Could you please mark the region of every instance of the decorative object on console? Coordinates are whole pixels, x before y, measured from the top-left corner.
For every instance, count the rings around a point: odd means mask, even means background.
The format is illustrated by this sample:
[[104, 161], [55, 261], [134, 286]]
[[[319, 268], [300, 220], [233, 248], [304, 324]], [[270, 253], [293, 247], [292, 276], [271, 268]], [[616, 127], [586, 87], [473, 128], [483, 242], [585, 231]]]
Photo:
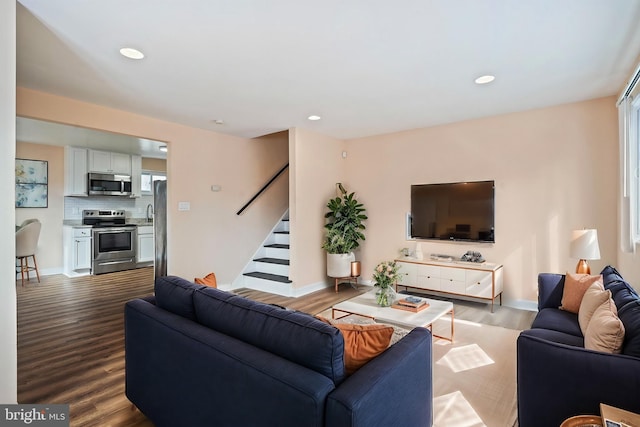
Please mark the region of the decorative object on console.
[[422, 260], [424, 257], [421, 246], [421, 244], [420, 242], [416, 242], [415, 254], [415, 258], [419, 260]]
[[396, 297], [396, 293], [392, 286], [399, 280], [399, 265], [394, 261], [385, 261], [378, 264], [374, 270], [373, 278], [374, 282], [374, 286], [378, 288], [376, 292], [376, 302], [383, 307], [390, 307], [395, 301]]
[[348, 194], [341, 183], [336, 183], [341, 195], [329, 200], [326, 207], [330, 210], [324, 215], [328, 222], [325, 226], [326, 234], [322, 247], [327, 251], [327, 275], [331, 277], [350, 277], [351, 262], [356, 260], [353, 251], [358, 248], [361, 240], [366, 240], [362, 231], [366, 228], [362, 221], [367, 219], [364, 206], [355, 199], [355, 193]]
[[485, 261], [480, 252], [472, 251], [468, 251], [461, 257], [461, 261], [480, 263], [486, 262]]
[[576, 273], [586, 274], [590, 274], [590, 268], [586, 260], [600, 260], [600, 254], [596, 229], [584, 229], [582, 230], [573, 230], [570, 246], [570, 255], [573, 259], [578, 257], [579, 261], [576, 267]]

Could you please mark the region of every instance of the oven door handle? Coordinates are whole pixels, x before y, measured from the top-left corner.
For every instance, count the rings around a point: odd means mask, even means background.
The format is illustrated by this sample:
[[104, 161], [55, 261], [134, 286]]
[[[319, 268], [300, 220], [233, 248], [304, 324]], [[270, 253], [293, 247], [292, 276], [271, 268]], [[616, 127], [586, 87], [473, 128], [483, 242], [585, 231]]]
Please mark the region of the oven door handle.
[[100, 234], [115, 233], [128, 232], [132, 232], [136, 230], [136, 227], [132, 227], [116, 228], [108, 227], [110, 228], [105, 228], [97, 230], [94, 230], [95, 233]]

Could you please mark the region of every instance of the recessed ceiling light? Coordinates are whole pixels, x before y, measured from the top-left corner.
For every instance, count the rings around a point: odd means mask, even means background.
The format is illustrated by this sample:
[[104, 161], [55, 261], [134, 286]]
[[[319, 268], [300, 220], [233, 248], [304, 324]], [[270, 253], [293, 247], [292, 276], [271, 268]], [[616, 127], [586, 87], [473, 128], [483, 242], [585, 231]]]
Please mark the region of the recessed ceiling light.
[[125, 47], [120, 49], [120, 53], [124, 56], [131, 59], [140, 59], [144, 58], [144, 54], [140, 51], [136, 49], [127, 47]]
[[495, 80], [495, 76], [491, 75], [484, 75], [475, 79], [475, 83], [480, 85], [489, 83]]
[[316, 121], [321, 119], [321, 117], [317, 115], [310, 115], [307, 120]]
[[160, 145], [159, 150], [166, 153], [168, 151], [168, 147], [166, 145], [165, 146], [161, 146]]
[[223, 125], [225, 123], [224, 120], [220, 119], [214, 119], [210, 121], [213, 122], [215, 124], [219, 125]]

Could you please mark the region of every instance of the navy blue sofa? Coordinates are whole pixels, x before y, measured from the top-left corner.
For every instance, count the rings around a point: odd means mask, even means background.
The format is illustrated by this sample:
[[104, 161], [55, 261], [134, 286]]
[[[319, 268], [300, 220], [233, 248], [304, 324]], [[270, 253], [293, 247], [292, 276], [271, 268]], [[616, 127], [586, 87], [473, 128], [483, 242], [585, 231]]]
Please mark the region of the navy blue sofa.
[[178, 277], [160, 277], [155, 282], [155, 296], [127, 302], [125, 306], [126, 396], [157, 426], [210, 426], [311, 427], [432, 426], [432, 335], [427, 329], [417, 328], [350, 376], [344, 376], [344, 339], [336, 328], [307, 314], [253, 301], [221, 290], [194, 284]]
[[517, 372], [518, 418], [520, 427], [558, 426], [567, 418], [581, 414], [600, 414], [599, 404], [604, 403], [640, 414], [640, 299], [635, 291], [612, 266], [607, 266], [602, 272], [605, 289], [609, 289], [618, 311], [618, 315], [625, 328], [625, 337], [621, 354], [610, 354], [584, 349], [584, 340], [576, 315], [560, 309], [564, 283], [564, 275], [544, 273], [538, 276], [538, 313], [530, 329], [522, 332], [517, 341]]

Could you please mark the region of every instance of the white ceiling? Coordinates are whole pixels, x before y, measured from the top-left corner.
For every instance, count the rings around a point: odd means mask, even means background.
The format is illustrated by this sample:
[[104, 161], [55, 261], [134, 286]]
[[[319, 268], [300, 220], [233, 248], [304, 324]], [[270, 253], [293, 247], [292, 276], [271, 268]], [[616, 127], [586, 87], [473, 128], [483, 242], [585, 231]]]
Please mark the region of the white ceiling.
[[[178, 1], [132, 0], [19, 0], [17, 26], [17, 85], [200, 128], [249, 138], [299, 126], [339, 138], [361, 137], [601, 97], [619, 93], [636, 65], [640, 52], [640, 0], [348, 0], [184, 0]], [[147, 56], [141, 61], [127, 60], [117, 52], [125, 46], [141, 49]], [[496, 76], [495, 82], [481, 87], [472, 82], [477, 76], [488, 73]], [[323, 116], [317, 123], [306, 119], [311, 113]], [[225, 120], [221, 126], [212, 122], [217, 119]]]

